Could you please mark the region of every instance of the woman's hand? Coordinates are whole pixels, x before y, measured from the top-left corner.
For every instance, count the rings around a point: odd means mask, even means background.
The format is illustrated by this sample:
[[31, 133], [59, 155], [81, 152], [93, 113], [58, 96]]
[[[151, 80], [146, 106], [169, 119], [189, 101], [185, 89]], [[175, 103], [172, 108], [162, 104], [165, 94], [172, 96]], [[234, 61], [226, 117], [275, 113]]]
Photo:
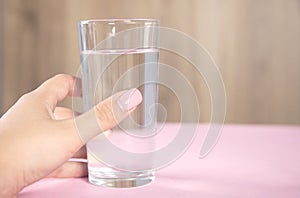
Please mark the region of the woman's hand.
[[[26, 186], [31, 184], [40, 179], [48, 176], [63, 177], [81, 177], [87, 175], [87, 168], [85, 163], [67, 161], [71, 158], [85, 158], [86, 156], [84, 145], [87, 140], [106, 130], [111, 128], [128, 115], [142, 101], [142, 97], [139, 91], [135, 89], [120, 93], [103, 101], [97, 105], [91, 110], [96, 117], [98, 128], [89, 131], [87, 135], [83, 135], [84, 125], [89, 122], [88, 116], [93, 114], [88, 112], [78, 117], [79, 122], [84, 121], [78, 132], [78, 121], [75, 122], [73, 111], [66, 108], [56, 107], [57, 103], [62, 100], [67, 96], [71, 96], [74, 92], [74, 88], [77, 81], [75, 77], [60, 74], [48, 80], [35, 90], [22, 96], [17, 102], [0, 120], [0, 197], [9, 197], [14, 196]], [[114, 111], [118, 112], [116, 117]], [[80, 93], [75, 94], [80, 95]]]

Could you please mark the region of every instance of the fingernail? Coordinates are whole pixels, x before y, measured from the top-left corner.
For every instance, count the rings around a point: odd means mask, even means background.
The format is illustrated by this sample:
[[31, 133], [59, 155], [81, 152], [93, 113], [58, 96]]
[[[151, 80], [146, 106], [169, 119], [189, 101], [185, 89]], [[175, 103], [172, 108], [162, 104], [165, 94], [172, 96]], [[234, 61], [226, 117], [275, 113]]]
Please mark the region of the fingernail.
[[142, 102], [142, 96], [139, 90], [135, 88], [129, 90], [120, 97], [117, 102], [119, 106], [123, 112], [126, 112], [132, 109], [138, 105]]

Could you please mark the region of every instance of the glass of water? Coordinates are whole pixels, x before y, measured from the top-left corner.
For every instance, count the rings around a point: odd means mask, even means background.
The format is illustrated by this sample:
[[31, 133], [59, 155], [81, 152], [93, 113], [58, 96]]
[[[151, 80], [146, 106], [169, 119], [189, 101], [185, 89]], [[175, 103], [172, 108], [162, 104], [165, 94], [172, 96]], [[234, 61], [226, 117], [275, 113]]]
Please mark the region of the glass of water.
[[[151, 136], [155, 131], [157, 123], [157, 91], [158, 69], [158, 43], [159, 21], [151, 19], [107, 19], [105, 20], [88, 20], [80, 21], [78, 25], [81, 60], [81, 71], [82, 79], [84, 111], [87, 111], [95, 105], [115, 93], [136, 88], [142, 93], [143, 98], [143, 102], [124, 120], [120, 124], [109, 131], [104, 132], [87, 142], [89, 181], [94, 184], [102, 186], [115, 187], [132, 187], [144, 185], [150, 182], [154, 179], [154, 171], [139, 169], [139, 163], [151, 163], [151, 157], [148, 162], [117, 160], [125, 156], [120, 153], [112, 151], [120, 149], [125, 152], [142, 154], [154, 149], [155, 142], [144, 140]], [[110, 162], [109, 157], [117, 159], [115, 162]]]

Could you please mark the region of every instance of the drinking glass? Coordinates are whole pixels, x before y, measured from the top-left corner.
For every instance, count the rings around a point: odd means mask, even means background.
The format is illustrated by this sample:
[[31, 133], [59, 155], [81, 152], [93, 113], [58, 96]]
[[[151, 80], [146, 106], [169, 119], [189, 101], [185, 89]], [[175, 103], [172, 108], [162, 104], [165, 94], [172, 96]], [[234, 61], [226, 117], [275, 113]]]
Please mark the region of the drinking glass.
[[[79, 37], [81, 60], [81, 68], [83, 99], [83, 103], [84, 111], [87, 111], [100, 102], [113, 94], [118, 92], [135, 88], [139, 89], [143, 97], [142, 103], [124, 120], [120, 124], [109, 131], [104, 132], [92, 139], [88, 141], [86, 145], [88, 154], [88, 174], [90, 182], [97, 185], [111, 187], [131, 187], [144, 185], [154, 180], [154, 171], [136, 169], [133, 167], [138, 167], [139, 161], [130, 162], [126, 162], [125, 169], [119, 169], [111, 164], [105, 162], [104, 156], [109, 156], [111, 148], [104, 142], [109, 141], [114, 145], [128, 152], [133, 152], [141, 153], [146, 152], [154, 148], [155, 143], [150, 141], [146, 142], [143, 139], [147, 138], [154, 131], [157, 124], [157, 107], [156, 109], [157, 97], [158, 63], [158, 33], [159, 21], [152, 19], [107, 19], [103, 20], [86, 20], [78, 22]], [[140, 143], [138, 139], [142, 139]]]

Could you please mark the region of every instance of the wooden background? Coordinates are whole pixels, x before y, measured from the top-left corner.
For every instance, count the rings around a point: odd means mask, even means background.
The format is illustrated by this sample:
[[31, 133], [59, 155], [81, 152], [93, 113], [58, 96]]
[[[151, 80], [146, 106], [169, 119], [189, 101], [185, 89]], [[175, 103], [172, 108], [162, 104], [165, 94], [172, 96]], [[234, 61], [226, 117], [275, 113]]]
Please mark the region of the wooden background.
[[[31, 90], [48, 78], [58, 73], [64, 73], [75, 74], [79, 65], [79, 54], [77, 36], [77, 23], [79, 19], [102, 18], [156, 18], [161, 20], [161, 26], [175, 28], [186, 33], [204, 45], [214, 58], [220, 69], [225, 83], [227, 95], [227, 111], [226, 122], [233, 123], [259, 123], [300, 124], [300, 0], [173, 0], [2, 0], [1, 13], [3, 17], [2, 30], [3, 35], [1, 75], [2, 96], [1, 113], [5, 112], [17, 99], [22, 94]], [[201, 115], [201, 121], [208, 122], [210, 117], [210, 97], [206, 86], [201, 77], [190, 70], [181, 68], [192, 68], [184, 61], [177, 57], [170, 59], [170, 55], [166, 53], [161, 56], [161, 60], [169, 63], [182, 70], [184, 74], [189, 76], [200, 99]], [[169, 110], [168, 121], [176, 121], [178, 117], [177, 103], [173, 96], [161, 88], [159, 101]]]

